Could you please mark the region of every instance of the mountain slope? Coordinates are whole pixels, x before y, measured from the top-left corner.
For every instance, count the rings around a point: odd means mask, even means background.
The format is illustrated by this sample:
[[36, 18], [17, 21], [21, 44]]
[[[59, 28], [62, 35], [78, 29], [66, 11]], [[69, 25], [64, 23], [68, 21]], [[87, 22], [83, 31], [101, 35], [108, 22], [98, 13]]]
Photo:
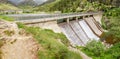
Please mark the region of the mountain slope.
[[73, 12], [81, 12], [96, 11], [106, 11], [106, 9], [108, 9], [112, 7], [119, 7], [120, 6], [119, 2], [120, 4], [120, 1], [118, 0], [113, 0], [105, 1], [105, 2], [102, 0], [103, 1], [99, 0], [58, 0], [60, 1], [56, 0], [57, 1], [59, 2], [53, 2], [49, 4], [46, 4], [42, 6], [40, 6], [33, 10], [39, 11], [37, 10], [44, 11], [50, 11], [48, 12], [55, 11], [60, 11], [64, 13]]
[[0, 3], [8, 3], [8, 0], [0, 0]]

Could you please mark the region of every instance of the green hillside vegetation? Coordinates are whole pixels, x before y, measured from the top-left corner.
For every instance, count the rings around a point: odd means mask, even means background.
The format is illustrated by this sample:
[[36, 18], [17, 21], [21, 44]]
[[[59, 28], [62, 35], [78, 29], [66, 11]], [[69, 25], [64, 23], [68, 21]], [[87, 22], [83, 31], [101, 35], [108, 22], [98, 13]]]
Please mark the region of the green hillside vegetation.
[[106, 39], [108, 37], [107, 41], [108, 40], [109, 42], [109, 37], [111, 37], [114, 44], [115, 43], [120, 42], [120, 26], [119, 28], [120, 22], [119, 24], [120, 20], [119, 21], [120, 17], [119, 14], [120, 16], [120, 8], [114, 8], [112, 9], [111, 9], [106, 12], [105, 13], [103, 18], [106, 17], [108, 17], [106, 18], [108, 19], [106, 23], [105, 20], [107, 19], [103, 19], [105, 26], [102, 27], [107, 30], [109, 31], [105, 33], [106, 35]]
[[19, 8], [12, 5], [13, 4], [5, 3], [0, 3], [0, 14], [10, 14], [19, 13], [17, 11], [21, 10]]
[[104, 5], [103, 3], [93, 2], [89, 2], [86, 0], [59, 0], [61, 1], [57, 0], [56, 1], [48, 4], [44, 4], [46, 5], [35, 7], [37, 8], [33, 10], [36, 11], [46, 11], [51, 12], [56, 11], [60, 11], [64, 13], [75, 12], [83, 12], [94, 11], [98, 11], [107, 9], [107, 8], [112, 6], [108, 5]]
[[[108, 48], [103, 45], [100, 41], [96, 42], [98, 41], [93, 41], [89, 42], [86, 46], [87, 47], [83, 47], [82, 50], [85, 54], [86, 52], [86, 54], [94, 59], [119, 59], [120, 57], [120, 51], [119, 53], [120, 47], [120, 43], [117, 43], [112, 46], [113, 47]], [[80, 47], [80, 49], [81, 49], [81, 48]]]
[[0, 15], [0, 20], [12, 21], [14, 21], [14, 18], [6, 16]]
[[52, 8], [55, 4], [59, 2], [61, 0], [56, 0], [53, 2], [49, 3], [35, 7], [33, 10], [34, 11], [39, 12], [43, 11], [44, 12], [50, 12], [50, 8]]
[[20, 10], [18, 8], [10, 4], [0, 4], [0, 11], [3, 10]]
[[27, 27], [20, 23], [18, 23], [18, 27], [21, 28], [25, 29], [28, 33], [33, 35], [33, 36], [39, 43], [43, 48], [41, 50], [40, 49], [38, 53], [39, 59], [79, 59], [77, 58], [81, 59], [81, 58], [80, 54], [70, 51], [69, 50], [67, 47], [71, 45], [70, 44], [67, 38], [66, 39], [66, 35], [65, 37], [62, 33], [55, 33], [51, 30], [38, 28], [39, 27]]

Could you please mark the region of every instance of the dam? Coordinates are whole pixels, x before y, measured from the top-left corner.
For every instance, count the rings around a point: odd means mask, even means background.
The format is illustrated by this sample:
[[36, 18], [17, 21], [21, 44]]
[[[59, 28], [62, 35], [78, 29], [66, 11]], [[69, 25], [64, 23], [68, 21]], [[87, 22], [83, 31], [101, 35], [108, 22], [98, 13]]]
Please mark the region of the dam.
[[92, 12], [94, 13], [73, 13], [59, 14], [55, 14], [39, 15], [31, 15], [33, 14], [29, 15], [6, 15], [14, 18], [15, 18], [16, 22], [21, 22], [28, 26], [34, 26], [39, 27], [45, 29], [50, 29], [54, 31], [54, 32], [61, 33], [61, 32], [66, 35], [66, 36], [70, 42], [72, 44], [70, 45], [77, 46], [85, 46], [87, 43], [88, 42], [91, 40], [100, 40], [100, 36], [103, 34], [103, 30], [101, 26], [101, 22], [102, 14], [101, 12], [94, 12], [96, 13]]

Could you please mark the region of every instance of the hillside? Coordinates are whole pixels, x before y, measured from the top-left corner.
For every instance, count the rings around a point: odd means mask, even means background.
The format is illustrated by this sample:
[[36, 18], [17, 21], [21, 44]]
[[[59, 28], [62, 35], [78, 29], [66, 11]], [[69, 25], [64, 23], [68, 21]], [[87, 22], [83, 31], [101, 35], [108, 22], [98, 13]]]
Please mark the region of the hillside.
[[25, 5], [33, 7], [31, 6], [37, 6], [43, 4], [49, 3], [55, 0], [18, 0], [20, 1], [14, 0], [0, 0], [0, 3], [8, 3], [12, 4], [16, 6], [24, 6], [22, 5], [26, 6]]
[[64, 13], [73, 12], [81, 12], [96, 11], [104, 11], [108, 8], [115, 7], [120, 7], [120, 3], [119, 5], [120, 1], [118, 0], [112, 0], [108, 1], [94, 0], [57, 0], [51, 3], [47, 4], [44, 4], [46, 5], [35, 7], [37, 8], [33, 10], [35, 11], [39, 11], [37, 10], [51, 12], [56, 11], [60, 11]]
[[0, 0], [0, 3], [8, 3], [8, 0]]
[[0, 16], [0, 32], [1, 30], [0, 35], [0, 58], [5, 59], [24, 59], [22, 58], [27, 59], [78, 59], [76, 58], [82, 59], [81, 55], [78, 52], [70, 50], [67, 48], [70, 46], [69, 42], [65, 36], [61, 33], [55, 33], [51, 30], [47, 29], [43, 29], [36, 27], [28, 27], [21, 23], [16, 23], [12, 21], [14, 20], [7, 20], [11, 18], [5, 18], [7, 17]]
[[3, 10], [18, 10], [20, 9], [10, 4], [5, 4], [1, 3], [0, 6], [0, 11]]

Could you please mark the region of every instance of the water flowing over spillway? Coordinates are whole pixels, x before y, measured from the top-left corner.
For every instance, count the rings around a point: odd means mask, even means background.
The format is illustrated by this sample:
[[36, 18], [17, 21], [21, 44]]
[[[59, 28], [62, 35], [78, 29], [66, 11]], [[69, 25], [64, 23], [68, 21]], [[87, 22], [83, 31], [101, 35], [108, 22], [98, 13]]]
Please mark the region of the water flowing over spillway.
[[73, 45], [83, 46], [83, 44], [82, 43], [73, 31], [67, 23], [62, 23], [58, 25], [61, 27], [61, 28], [63, 32]]
[[93, 18], [91, 17], [87, 18], [85, 18], [85, 20], [93, 31], [94, 33], [95, 31], [95, 34], [99, 35], [98, 36], [102, 35], [102, 31], [100, 31], [100, 30], [93, 21]]
[[71, 20], [70, 25], [73, 29], [76, 34], [84, 45], [85, 43], [86, 45], [87, 41], [89, 41], [88, 37], [86, 36], [82, 29], [76, 21], [72, 21]]
[[65, 22], [58, 24], [62, 30], [63, 34], [64, 33], [71, 43], [71, 44], [77, 46], [75, 45], [80, 46], [85, 46], [87, 43], [88, 42], [91, 40], [99, 40], [100, 39], [99, 36], [103, 33], [98, 26], [100, 25], [96, 24], [92, 17], [88, 17], [88, 18], [77, 20], [79, 21], [75, 20], [67, 22]]
[[96, 36], [92, 31], [85, 21], [86, 20], [82, 20], [80, 21], [79, 22], [79, 23], [84, 30], [87, 35], [90, 39], [94, 39], [97, 40], [100, 38]]

